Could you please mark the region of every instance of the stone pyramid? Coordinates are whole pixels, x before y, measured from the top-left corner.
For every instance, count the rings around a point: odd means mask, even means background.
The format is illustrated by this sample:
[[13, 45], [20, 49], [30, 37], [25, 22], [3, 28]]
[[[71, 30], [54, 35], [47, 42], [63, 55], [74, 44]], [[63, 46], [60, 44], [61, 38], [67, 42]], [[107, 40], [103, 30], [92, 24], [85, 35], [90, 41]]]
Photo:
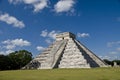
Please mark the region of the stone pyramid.
[[56, 35], [56, 41], [51, 45], [35, 58], [28, 64], [23, 68], [26, 69], [45, 69], [62, 68], [85, 68], [102, 67], [106, 67], [106, 64], [98, 57], [91, 51], [83, 45], [83, 44], [76, 40], [75, 35], [69, 32], [64, 32], [66, 33], [63, 33]]

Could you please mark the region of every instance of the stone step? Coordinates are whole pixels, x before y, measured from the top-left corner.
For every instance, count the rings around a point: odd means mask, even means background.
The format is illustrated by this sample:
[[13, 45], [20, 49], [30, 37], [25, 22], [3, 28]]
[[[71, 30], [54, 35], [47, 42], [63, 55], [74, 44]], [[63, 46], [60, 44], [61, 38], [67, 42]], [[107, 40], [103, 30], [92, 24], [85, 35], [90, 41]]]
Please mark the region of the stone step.
[[73, 52], [69, 53], [63, 54], [63, 57], [73, 57], [78, 58], [85, 57], [81, 54], [83, 53], [71, 53]]
[[[64, 59], [60, 62], [62, 65], [62, 61], [63, 63], [69, 63], [73, 62], [77, 63], [81, 62], [79, 63], [86, 63], [88, 62], [84, 59], [71, 59], [67, 58], [69, 59]], [[68, 64], [66, 64], [66, 65], [67, 65]]]
[[68, 61], [73, 60], [85, 60], [85, 58], [81, 56], [82, 57], [63, 57], [60, 59], [65, 60], [70, 60]]
[[83, 56], [82, 53], [78, 52], [74, 53], [75, 52], [70, 52], [62, 55], [65, 56]]
[[65, 48], [65, 52], [66, 51], [72, 50], [70, 51], [76, 50], [81, 51], [77, 48], [71, 48], [73, 49], [69, 48]]
[[50, 51], [51, 49], [52, 48], [47, 48], [43, 51]]
[[74, 54], [72, 55], [76, 54], [80, 54], [81, 55], [83, 53], [78, 50], [73, 51], [71, 50], [67, 50], [69, 51], [65, 50], [64, 53], [67, 54]]
[[49, 54], [42, 54], [38, 56], [35, 58], [40, 58], [49, 56]]
[[86, 63], [87, 64], [82, 63], [78, 64], [70, 63], [68, 65], [62, 64], [59, 66], [90, 66]]
[[45, 51], [40, 54], [49, 54], [50, 51]]
[[36, 58], [35, 60], [39, 61], [42, 62], [40, 61], [45, 61], [47, 59], [43, 58], [44, 59], [40, 58]]
[[59, 66], [59, 68], [90, 68], [90, 65], [88, 64], [81, 64], [77, 65], [66, 65], [68, 66], [64, 65]]
[[47, 48], [52, 48], [54, 46], [52, 45], [51, 45]]

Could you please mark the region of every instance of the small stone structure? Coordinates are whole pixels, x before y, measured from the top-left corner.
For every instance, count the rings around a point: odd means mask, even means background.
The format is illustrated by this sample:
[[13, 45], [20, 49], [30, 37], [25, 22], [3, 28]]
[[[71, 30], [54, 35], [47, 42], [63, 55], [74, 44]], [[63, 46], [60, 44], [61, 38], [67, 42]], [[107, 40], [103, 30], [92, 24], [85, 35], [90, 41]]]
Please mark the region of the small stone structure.
[[85, 68], [102, 67], [106, 67], [106, 64], [98, 57], [91, 51], [83, 45], [83, 44], [76, 40], [76, 39], [75, 35], [69, 32], [64, 32], [66, 33], [63, 33], [56, 35], [56, 41], [51, 45], [47, 48], [40, 54], [35, 58], [28, 64], [23, 68], [26, 69], [45, 69], [62, 68]]
[[113, 62], [113, 67], [120, 67], [117, 63], [118, 62]]

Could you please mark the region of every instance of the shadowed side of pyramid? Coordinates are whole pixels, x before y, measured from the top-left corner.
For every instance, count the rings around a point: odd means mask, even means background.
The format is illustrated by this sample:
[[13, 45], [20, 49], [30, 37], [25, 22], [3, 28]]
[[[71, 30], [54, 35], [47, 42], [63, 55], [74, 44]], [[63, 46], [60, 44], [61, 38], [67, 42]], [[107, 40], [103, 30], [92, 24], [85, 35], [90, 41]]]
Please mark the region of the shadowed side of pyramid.
[[64, 32], [66, 33], [63, 33], [56, 35], [56, 41], [52, 44], [40, 54], [28, 64], [24, 67], [22, 68], [25, 69], [45, 69], [62, 68], [84, 68], [101, 67], [106, 67], [106, 64], [98, 57], [91, 51], [83, 45], [83, 44], [76, 40], [75, 35], [69, 32]]
[[81, 43], [79, 41], [75, 40], [78, 45], [78, 47], [83, 54], [83, 55], [87, 61], [90, 65], [90, 67], [107, 67], [107, 64], [97, 56], [91, 51]]

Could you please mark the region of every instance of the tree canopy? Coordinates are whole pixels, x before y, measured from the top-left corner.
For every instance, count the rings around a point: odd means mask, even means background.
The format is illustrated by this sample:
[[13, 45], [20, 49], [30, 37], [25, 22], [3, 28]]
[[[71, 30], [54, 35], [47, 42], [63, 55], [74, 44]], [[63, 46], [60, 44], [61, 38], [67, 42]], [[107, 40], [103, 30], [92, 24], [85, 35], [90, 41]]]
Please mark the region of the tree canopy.
[[120, 60], [115, 60], [109, 61], [111, 60], [104, 59], [104, 62], [108, 64], [109, 65], [113, 66], [114, 65], [114, 61], [115, 63], [116, 61], [117, 65], [120, 65]]
[[11, 53], [7, 55], [0, 55], [0, 70], [8, 70], [19, 69], [26, 65], [27, 64], [32, 60], [32, 53], [25, 50], [18, 50], [20, 51], [16, 51]]

